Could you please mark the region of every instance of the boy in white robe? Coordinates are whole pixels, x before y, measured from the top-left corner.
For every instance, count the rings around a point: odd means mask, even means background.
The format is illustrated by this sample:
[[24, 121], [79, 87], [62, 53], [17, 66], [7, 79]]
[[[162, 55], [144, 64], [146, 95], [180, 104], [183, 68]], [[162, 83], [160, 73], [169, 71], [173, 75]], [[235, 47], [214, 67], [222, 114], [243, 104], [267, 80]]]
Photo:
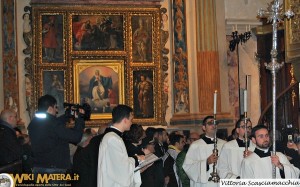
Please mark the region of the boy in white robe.
[[279, 152], [276, 152], [276, 156], [271, 154], [270, 141], [268, 130], [264, 125], [259, 125], [255, 127], [251, 131], [252, 140], [256, 145], [254, 152], [247, 157], [243, 159], [241, 169], [241, 179], [271, 179], [273, 170], [272, 169], [272, 165], [276, 165], [276, 178], [295, 179], [299, 178], [299, 169], [293, 166], [288, 160], [286, 156]]
[[[233, 179], [240, 178], [240, 176], [241, 164], [244, 157], [247, 156], [253, 152], [255, 148], [255, 146], [252, 141], [248, 138], [247, 144], [248, 148], [248, 152], [245, 152], [245, 123], [244, 118], [240, 118], [236, 123], [236, 131], [238, 135], [237, 139], [225, 143], [220, 153], [220, 155], [218, 163], [218, 172], [221, 179]], [[251, 121], [247, 119], [247, 136], [249, 137], [251, 133], [252, 125]]]
[[112, 117], [113, 125], [109, 128], [107, 133], [104, 136], [100, 144], [99, 149], [98, 161], [97, 184], [98, 187], [104, 187], [108, 186], [113, 187], [139, 187], [141, 183], [140, 172], [134, 172], [135, 167], [139, 164], [138, 160], [144, 160], [144, 156], [138, 155], [132, 157], [128, 157], [127, 151], [125, 145], [121, 136], [124, 131], [129, 130], [132, 123], [133, 116], [132, 112], [134, 111], [129, 106], [123, 105], [118, 105], [113, 109], [112, 113]]
[[[213, 116], [208, 116], [204, 118], [202, 127], [205, 132], [205, 136], [202, 138], [192, 143], [187, 153], [183, 164], [183, 168], [186, 173], [190, 179], [190, 187], [217, 187], [219, 183], [215, 183], [209, 180], [213, 171], [213, 165], [218, 159], [217, 155], [213, 154], [214, 144], [213, 140], [215, 133], [216, 127]], [[220, 150], [226, 141], [217, 138], [217, 149]]]

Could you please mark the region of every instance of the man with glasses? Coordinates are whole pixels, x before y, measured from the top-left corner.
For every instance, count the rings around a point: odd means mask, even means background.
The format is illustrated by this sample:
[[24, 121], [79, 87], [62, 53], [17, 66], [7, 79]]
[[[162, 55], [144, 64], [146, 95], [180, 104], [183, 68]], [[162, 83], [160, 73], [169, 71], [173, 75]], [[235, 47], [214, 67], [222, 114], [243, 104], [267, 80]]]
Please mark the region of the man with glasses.
[[[213, 153], [214, 145], [214, 138], [216, 131], [216, 126], [213, 116], [208, 116], [204, 118], [202, 128], [205, 134], [202, 138], [192, 143], [187, 153], [183, 164], [183, 168], [186, 173], [190, 179], [190, 185], [194, 187], [209, 187], [218, 186], [218, 183], [213, 183], [215, 182], [209, 180], [213, 171], [213, 164], [218, 161], [218, 155]], [[218, 138], [217, 141], [217, 148], [219, 152], [226, 141]]]
[[273, 165], [275, 166], [276, 170], [276, 178], [289, 179], [299, 179], [299, 169], [295, 167], [290, 163], [285, 155], [279, 152], [276, 152], [276, 156], [272, 154], [270, 138], [268, 130], [266, 126], [262, 125], [256, 125], [252, 130], [251, 134], [252, 140], [256, 145], [254, 152], [247, 157], [243, 159], [241, 166], [241, 179], [272, 179]]
[[[225, 143], [220, 153], [219, 161], [218, 166], [218, 172], [221, 179], [233, 179], [240, 178], [240, 175], [241, 163], [244, 157], [249, 155], [255, 149], [255, 145], [251, 142], [249, 137], [251, 133], [252, 125], [251, 121], [248, 118], [247, 122], [247, 126], [245, 128], [245, 120], [244, 118], [240, 118], [236, 123], [235, 128], [236, 128], [236, 132], [239, 136], [234, 140], [228, 141], [230, 142]], [[245, 129], [247, 129], [247, 137], [248, 135], [247, 142], [248, 149], [246, 153], [245, 150], [246, 152], [245, 145], [246, 145], [245, 138]]]
[[[66, 173], [67, 169], [71, 168], [70, 154], [69, 143], [73, 143], [75, 144], [79, 143], [83, 134], [83, 130], [85, 126], [85, 123], [83, 118], [84, 110], [80, 109], [75, 112], [75, 126], [72, 128], [67, 128], [66, 123], [68, 119], [63, 115], [59, 117], [56, 117], [58, 111], [56, 99], [50, 95], [44, 95], [38, 99], [38, 111], [33, 119], [28, 126], [29, 137], [30, 137], [33, 155], [33, 171], [35, 178], [40, 174], [62, 174]], [[60, 180], [50, 180], [49, 183], [52, 184], [64, 184], [66, 181]]]

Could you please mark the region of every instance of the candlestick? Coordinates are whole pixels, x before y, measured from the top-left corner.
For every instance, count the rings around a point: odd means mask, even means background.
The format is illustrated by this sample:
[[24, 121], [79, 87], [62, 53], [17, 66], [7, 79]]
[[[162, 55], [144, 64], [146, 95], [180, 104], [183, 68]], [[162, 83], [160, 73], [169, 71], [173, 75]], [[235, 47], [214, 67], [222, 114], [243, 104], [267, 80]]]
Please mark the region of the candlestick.
[[215, 90], [214, 95], [214, 109], [213, 114], [216, 114], [217, 108], [217, 90]]
[[247, 90], [244, 90], [244, 111], [246, 114], [247, 110]]

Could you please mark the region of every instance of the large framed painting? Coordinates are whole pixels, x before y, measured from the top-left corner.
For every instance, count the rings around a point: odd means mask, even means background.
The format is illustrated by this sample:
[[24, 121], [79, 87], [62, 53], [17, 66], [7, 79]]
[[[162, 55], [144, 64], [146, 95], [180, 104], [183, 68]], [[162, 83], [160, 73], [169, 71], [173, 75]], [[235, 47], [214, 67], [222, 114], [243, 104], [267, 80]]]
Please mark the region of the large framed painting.
[[57, 100], [58, 114], [59, 115], [65, 114], [64, 113], [64, 108], [63, 104], [66, 99], [65, 96], [65, 71], [61, 70], [51, 70], [43, 69], [41, 74], [42, 90], [42, 95], [47, 95], [45, 94], [52, 95]]
[[120, 60], [74, 60], [74, 96], [75, 102], [80, 104], [87, 103], [91, 106], [92, 112], [91, 119], [110, 119], [112, 109], [119, 104], [124, 104], [124, 61]]
[[64, 63], [64, 50], [63, 52], [64, 46], [64, 24], [63, 15], [59, 14], [43, 14], [44, 15], [41, 15], [40, 35], [41, 33], [40, 45], [41, 49], [40, 50], [42, 59], [41, 60], [42, 64], [47, 64]]
[[71, 23], [70, 31], [71, 41], [71, 49], [74, 54], [87, 54], [85, 53], [94, 54], [100, 54], [98, 53], [107, 54], [112, 54], [125, 53], [125, 47], [124, 32], [125, 34], [124, 25], [125, 23], [123, 14], [119, 14], [107, 13], [100, 14], [92, 11], [87, 14], [83, 13], [81, 14], [75, 13], [70, 15]]
[[167, 41], [168, 35], [164, 30], [164, 39], [161, 35], [162, 31], [161, 13], [163, 12], [159, 6], [150, 6], [141, 2], [136, 2], [135, 6], [121, 6], [100, 1], [94, 4], [83, 5], [67, 3], [56, 5], [42, 6], [34, 0], [30, 9], [30, 15], [24, 15], [24, 22], [32, 22], [32, 45], [25, 42], [29, 48], [25, 50], [26, 54], [32, 51], [32, 56], [25, 58], [25, 68], [27, 84], [27, 107], [31, 117], [37, 108], [38, 98], [45, 94], [53, 94], [59, 104], [59, 114], [63, 114], [64, 110], [63, 106], [64, 102], [83, 105], [85, 102], [91, 106], [91, 120], [86, 122], [87, 126], [94, 127], [105, 124], [111, 123], [113, 108], [119, 104], [125, 104], [133, 108], [134, 112], [133, 122], [147, 126], [167, 124], [165, 119], [168, 99], [168, 92], [163, 90], [164, 82], [168, 74], [168, 60], [166, 56], [169, 50], [164, 47]]

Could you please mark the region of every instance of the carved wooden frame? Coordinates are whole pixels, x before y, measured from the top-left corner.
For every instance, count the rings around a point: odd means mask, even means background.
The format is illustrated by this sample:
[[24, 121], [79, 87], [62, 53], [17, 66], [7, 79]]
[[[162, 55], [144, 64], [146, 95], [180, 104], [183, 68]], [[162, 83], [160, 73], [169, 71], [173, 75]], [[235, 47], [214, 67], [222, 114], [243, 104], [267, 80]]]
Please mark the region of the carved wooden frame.
[[[41, 70], [58, 70], [60, 69], [65, 71], [65, 96], [66, 102], [79, 102], [76, 84], [77, 79], [76, 76], [76, 63], [83, 62], [87, 64], [95, 61], [99, 64], [105, 64], [107, 60], [113, 63], [121, 60], [124, 64], [123, 72], [124, 70], [124, 100], [120, 102], [133, 107], [133, 71], [139, 71], [149, 70], [153, 71], [154, 114], [153, 117], [148, 117], [136, 119], [133, 120], [144, 125], [166, 125], [165, 117], [166, 113], [168, 96], [167, 93], [163, 91], [164, 81], [167, 76], [168, 64], [168, 57], [166, 55], [170, 52], [164, 47], [168, 39], [168, 32], [161, 30], [161, 12], [165, 13], [166, 9], [160, 9], [159, 6], [122, 7], [112, 6], [52, 6], [33, 6], [32, 9], [27, 7], [27, 11], [32, 11], [31, 15], [33, 28], [32, 33], [33, 42], [32, 43], [32, 56], [25, 59], [26, 78], [32, 82], [32, 94], [28, 95], [26, 99], [28, 104], [28, 110], [31, 118], [37, 106], [37, 100], [41, 95], [40, 89], [41, 83]], [[124, 44], [124, 49], [120, 50], [73, 50], [72, 27], [72, 20], [75, 15], [89, 16], [94, 17], [100, 15], [121, 15], [123, 18]], [[45, 15], [63, 15], [63, 30], [64, 36], [63, 40], [64, 46], [64, 59], [63, 63], [42, 63], [42, 33], [41, 17]], [[143, 61], [133, 61], [133, 35], [134, 31], [132, 27], [134, 23], [134, 19], [140, 17], [151, 20], [151, 58], [145, 62]], [[109, 115], [92, 115], [92, 120], [86, 123], [91, 126], [97, 126], [105, 123], [109, 123], [111, 119]]]

